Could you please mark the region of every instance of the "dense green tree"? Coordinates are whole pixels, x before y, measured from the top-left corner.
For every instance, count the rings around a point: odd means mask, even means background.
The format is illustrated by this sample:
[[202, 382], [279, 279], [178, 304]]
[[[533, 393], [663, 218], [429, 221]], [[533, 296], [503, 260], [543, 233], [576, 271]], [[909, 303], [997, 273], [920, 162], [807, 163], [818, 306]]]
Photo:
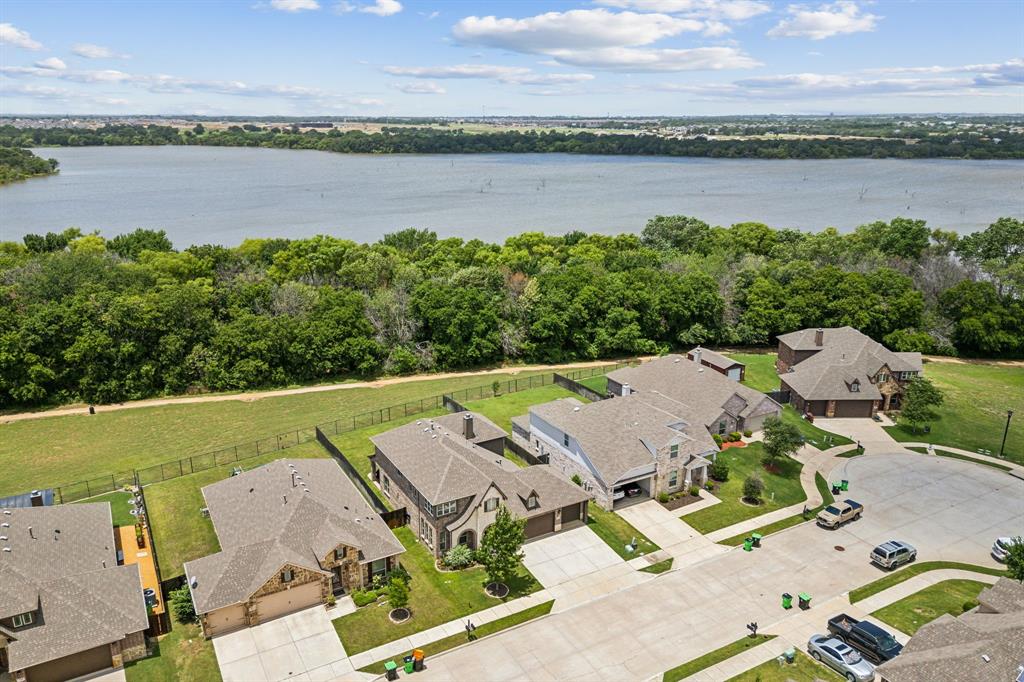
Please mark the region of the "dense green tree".
[[774, 465], [776, 460], [794, 456], [803, 443], [803, 438], [797, 426], [778, 417], [770, 416], [764, 420], [763, 433], [763, 442], [766, 464]]
[[912, 425], [915, 431], [919, 424], [932, 420], [935, 416], [934, 408], [940, 406], [943, 401], [943, 394], [930, 380], [924, 377], [918, 376], [911, 380], [905, 389], [901, 406], [900, 419]]
[[119, 235], [107, 241], [107, 249], [127, 259], [137, 259], [142, 251], [166, 252], [171, 251], [173, 247], [164, 230], [152, 230], [139, 228], [132, 232]]
[[506, 506], [502, 505], [498, 510], [494, 522], [486, 528], [476, 554], [477, 559], [484, 567], [487, 573], [489, 583], [509, 585], [518, 574], [524, 555], [521, 549], [525, 539], [525, 520], [513, 516]]

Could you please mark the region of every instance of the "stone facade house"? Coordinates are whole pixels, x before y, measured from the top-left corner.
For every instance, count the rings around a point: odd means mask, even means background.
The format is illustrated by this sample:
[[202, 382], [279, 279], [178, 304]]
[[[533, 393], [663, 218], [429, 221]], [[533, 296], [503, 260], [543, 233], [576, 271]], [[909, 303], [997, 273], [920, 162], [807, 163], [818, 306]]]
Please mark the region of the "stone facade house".
[[125, 663], [147, 656], [145, 633], [149, 623], [138, 565], [120, 565], [109, 502], [6, 509], [0, 510], [0, 678], [6, 670], [15, 682], [57, 682], [111, 668], [121, 668]]
[[921, 353], [893, 352], [855, 329], [848, 327], [806, 329], [779, 336], [777, 366], [782, 390], [790, 392], [790, 402], [800, 413], [829, 417], [870, 417], [878, 412], [899, 409], [907, 383], [922, 373]]
[[185, 573], [206, 637], [253, 625], [308, 607], [324, 603], [329, 597], [368, 586], [376, 576], [386, 576], [397, 564], [404, 547], [332, 459], [281, 459], [202, 488], [204, 498], [222, 551], [185, 564]]
[[455, 545], [463, 544], [475, 549], [501, 506], [507, 507], [513, 515], [526, 520], [526, 536], [528, 540], [573, 527], [586, 520], [589, 495], [578, 486], [559, 476], [547, 464], [520, 468], [503, 456], [506, 432], [482, 415], [472, 412], [462, 412], [429, 419], [421, 419], [372, 437], [376, 453], [371, 457], [372, 479], [396, 508], [405, 507], [409, 525], [423, 544], [438, 558]]

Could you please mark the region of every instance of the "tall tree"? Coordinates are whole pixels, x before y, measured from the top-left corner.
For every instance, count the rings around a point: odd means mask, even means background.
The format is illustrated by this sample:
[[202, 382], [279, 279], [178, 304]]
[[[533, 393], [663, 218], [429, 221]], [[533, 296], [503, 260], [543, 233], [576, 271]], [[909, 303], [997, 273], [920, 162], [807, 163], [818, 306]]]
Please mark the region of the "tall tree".
[[525, 519], [517, 519], [504, 505], [499, 508], [494, 522], [485, 531], [477, 553], [477, 559], [485, 567], [489, 583], [503, 584], [507, 586], [516, 577], [524, 555], [521, 548], [525, 538]]
[[803, 443], [803, 439], [798, 428], [794, 424], [784, 421], [780, 417], [771, 416], [764, 420], [763, 435], [763, 444], [766, 461], [772, 463], [781, 458], [793, 456]]
[[911, 380], [905, 390], [901, 409], [900, 418], [912, 425], [915, 431], [918, 425], [931, 420], [935, 418], [934, 408], [940, 406], [943, 402], [942, 392], [927, 378], [919, 376]]

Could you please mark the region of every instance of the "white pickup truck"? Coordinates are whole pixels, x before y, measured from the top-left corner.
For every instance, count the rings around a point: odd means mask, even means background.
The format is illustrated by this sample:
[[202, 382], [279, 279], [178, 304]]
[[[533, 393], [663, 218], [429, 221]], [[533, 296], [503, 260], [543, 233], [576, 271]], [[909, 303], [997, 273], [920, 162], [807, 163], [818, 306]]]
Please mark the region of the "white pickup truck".
[[816, 520], [819, 525], [826, 528], [834, 529], [846, 522], [858, 519], [862, 515], [864, 508], [860, 503], [848, 499], [841, 502], [837, 501], [827, 506], [817, 515]]

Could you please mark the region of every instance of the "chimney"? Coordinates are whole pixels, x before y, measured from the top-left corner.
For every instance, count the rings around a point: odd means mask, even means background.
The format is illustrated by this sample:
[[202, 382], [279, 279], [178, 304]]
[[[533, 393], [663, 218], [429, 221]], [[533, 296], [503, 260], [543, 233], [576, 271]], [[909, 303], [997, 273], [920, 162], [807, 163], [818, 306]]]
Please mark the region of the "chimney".
[[701, 348], [699, 345], [693, 352], [693, 361], [699, 365], [701, 364]]
[[44, 502], [42, 492], [38, 490], [32, 490], [30, 497], [31, 506], [36, 507], [43, 506]]
[[628, 396], [632, 392], [629, 383], [624, 383], [626, 384], [622, 384], [621, 391], [621, 395], [624, 396]]
[[819, 327], [815, 333], [815, 345], [821, 347], [819, 346], [823, 346], [823, 329]]
[[463, 418], [463, 429], [464, 437], [468, 440], [475, 438], [474, 425], [474, 418], [472, 413], [466, 413]]

